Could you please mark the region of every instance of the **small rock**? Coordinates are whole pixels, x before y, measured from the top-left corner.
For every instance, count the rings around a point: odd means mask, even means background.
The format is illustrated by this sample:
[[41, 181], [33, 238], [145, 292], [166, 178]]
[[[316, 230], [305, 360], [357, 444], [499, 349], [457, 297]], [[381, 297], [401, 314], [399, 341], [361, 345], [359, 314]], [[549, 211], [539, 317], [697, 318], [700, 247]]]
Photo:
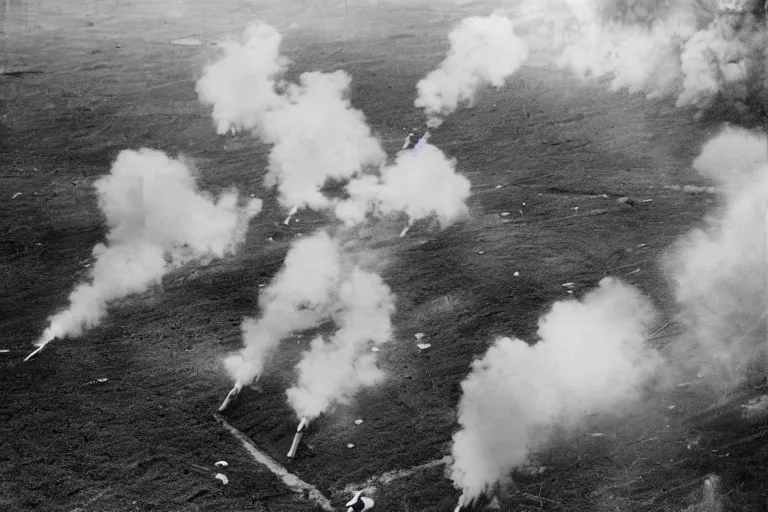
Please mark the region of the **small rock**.
[[415, 334], [415, 338], [418, 340], [420, 340], [426, 336], [425, 333], [420, 332]]
[[349, 449], [354, 448], [355, 445], [351, 443], [348, 443], [347, 445], [347, 449], [348, 447]]
[[379, 348], [374, 346], [374, 347], [371, 348], [371, 351], [374, 352], [380, 352], [380, 349]]
[[499, 189], [503, 188], [502, 187], [502, 185], [498, 185], [494, 188]]
[[6, 354], [4, 353], [10, 353], [10, 350], [8, 349], [0, 349], [0, 353]]
[[102, 383], [107, 382], [108, 380], [108, 378], [99, 378], [95, 380], [97, 381], [95, 382]]
[[431, 344], [425, 343], [420, 343], [416, 345], [420, 350], [424, 350], [430, 348], [431, 346]]
[[363, 423], [363, 420], [361, 419], [356, 419], [354, 423], [357, 425], [359, 425]]
[[221, 473], [217, 473], [215, 476], [216, 479], [222, 482], [223, 485], [227, 485], [229, 482], [228, 478], [223, 474]]
[[573, 282], [567, 282], [562, 284], [562, 287], [568, 289], [572, 289], [575, 287], [575, 283]]
[[227, 461], [221, 460], [214, 463], [214, 466], [218, 468], [219, 467], [227, 467], [228, 465]]
[[484, 253], [484, 251], [478, 251], [479, 256], [480, 255], [483, 255]]
[[669, 407], [668, 405], [668, 410], [674, 410], [676, 407], [676, 405], [670, 405]]
[[507, 217], [511, 215], [510, 212], [503, 212], [499, 214], [501, 215], [499, 216], [503, 217]]
[[520, 274], [519, 271], [515, 271], [513, 274], [514, 277], [519, 277]]

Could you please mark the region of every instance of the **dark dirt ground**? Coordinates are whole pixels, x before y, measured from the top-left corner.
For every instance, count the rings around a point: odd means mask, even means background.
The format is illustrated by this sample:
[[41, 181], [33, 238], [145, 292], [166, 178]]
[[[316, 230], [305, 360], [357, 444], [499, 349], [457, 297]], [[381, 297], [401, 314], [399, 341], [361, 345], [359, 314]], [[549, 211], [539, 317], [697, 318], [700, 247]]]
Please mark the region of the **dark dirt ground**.
[[[353, 75], [352, 99], [393, 154], [409, 126], [421, 118], [412, 106], [416, 83], [443, 58], [451, 25], [466, 15], [490, 12], [481, 2], [397, 5], [320, 2], [96, 0], [47, 1], [0, 0], [0, 65], [27, 73], [0, 75], [0, 321], [3, 369], [0, 373], [0, 511], [270, 511], [312, 510], [250, 458], [212, 416], [230, 385], [219, 361], [240, 346], [239, 321], [258, 312], [257, 289], [278, 270], [291, 239], [325, 223], [321, 216], [300, 215], [301, 222], [285, 228], [273, 194], [261, 186], [268, 148], [246, 138], [216, 137], [208, 111], [197, 103], [193, 84], [216, 49], [170, 45], [168, 41], [193, 34], [212, 42], [224, 34], [237, 34], [254, 18], [270, 22], [285, 34], [284, 51], [294, 62], [292, 71], [345, 69]], [[689, 166], [703, 141], [732, 113], [727, 110], [694, 123], [691, 111], [675, 110], [671, 100], [654, 102], [582, 83], [533, 59], [500, 90], [483, 91], [476, 105], [452, 115], [431, 140], [454, 157], [473, 186], [472, 219], [438, 233], [420, 224], [404, 239], [396, 238], [401, 225], [382, 225], [360, 236], [380, 262], [385, 279], [397, 295], [396, 338], [381, 354], [390, 380], [315, 423], [295, 462], [284, 458], [296, 425], [283, 396], [309, 335], [283, 345], [260, 393], [246, 391], [227, 417], [265, 451], [342, 505], [348, 498], [340, 489], [386, 471], [407, 468], [444, 457], [456, 427], [455, 408], [468, 366], [498, 334], [532, 338], [538, 317], [556, 300], [567, 297], [561, 283], [571, 281], [588, 290], [605, 275], [619, 275], [643, 288], [671, 318], [671, 300], [658, 261], [664, 249], [715, 205], [713, 196], [663, 189], [666, 185], [703, 184]], [[704, 474], [722, 475], [726, 510], [767, 510], [766, 428], [741, 423], [738, 405], [758, 391], [749, 388], [716, 408], [705, 390], [694, 387], [650, 399], [629, 420], [596, 417], [540, 454], [544, 474], [518, 477], [519, 494], [509, 497], [506, 510], [680, 510], [695, 500]], [[54, 343], [31, 363], [21, 363], [51, 313], [65, 305], [70, 289], [85, 276], [91, 249], [106, 233], [89, 184], [106, 172], [119, 150], [147, 146], [195, 158], [201, 170], [200, 188], [216, 191], [231, 185], [265, 199], [265, 210], [253, 223], [239, 255], [206, 266], [175, 271], [164, 280], [165, 287], [115, 303], [105, 323], [76, 340]], [[458, 495], [437, 466], [379, 489], [377, 511], [452, 511]], [[226, 488], [213, 479], [213, 462], [228, 460]], [[615, 202], [621, 195], [654, 200], [629, 209]], [[433, 348], [419, 353], [413, 335], [424, 331]], [[688, 450], [692, 435], [702, 440]]]

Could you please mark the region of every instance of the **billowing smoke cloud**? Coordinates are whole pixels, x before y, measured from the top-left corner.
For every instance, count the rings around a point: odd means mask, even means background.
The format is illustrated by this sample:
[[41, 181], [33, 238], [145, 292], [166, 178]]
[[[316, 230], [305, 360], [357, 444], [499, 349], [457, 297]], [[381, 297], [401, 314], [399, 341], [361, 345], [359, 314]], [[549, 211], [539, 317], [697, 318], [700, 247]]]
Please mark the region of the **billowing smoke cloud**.
[[286, 83], [281, 77], [288, 61], [279, 54], [281, 36], [275, 29], [262, 23], [255, 23], [244, 32], [243, 43], [225, 43], [222, 59], [207, 67], [197, 85], [198, 94], [202, 102], [213, 106], [213, 117], [220, 133], [243, 130], [252, 131], [273, 146], [269, 158], [269, 171], [264, 181], [267, 187], [278, 186], [280, 204], [289, 208], [306, 206], [317, 209], [329, 208], [332, 202], [319, 191], [329, 179], [349, 179], [368, 167], [378, 167], [384, 163], [386, 156], [377, 139], [373, 136], [362, 112], [353, 108], [347, 96], [351, 78], [343, 70], [331, 73], [309, 72], [301, 75], [298, 84]]
[[704, 227], [695, 229], [674, 246], [669, 256], [668, 267], [681, 310], [681, 319], [687, 328], [687, 343], [679, 346], [685, 357], [678, 358], [705, 369], [710, 381], [726, 389], [741, 382], [751, 371], [764, 364], [766, 347], [765, 315], [768, 308], [765, 291], [767, 284], [766, 241], [768, 234], [768, 143], [764, 134], [757, 134], [735, 128], [727, 128], [705, 145], [694, 166], [701, 174], [716, 181], [723, 193], [724, 205], [712, 214]]
[[267, 362], [281, 341], [292, 333], [314, 327], [330, 316], [341, 277], [340, 249], [338, 243], [325, 232], [320, 232], [310, 237], [303, 238], [293, 243], [288, 253], [282, 269], [260, 295], [261, 315], [257, 318], [246, 318], [241, 325], [244, 345], [240, 352], [227, 358], [225, 363], [233, 379], [246, 386], [262, 373]]
[[461, 429], [453, 437], [451, 477], [456, 487], [462, 490], [461, 505], [467, 505], [505, 478], [512, 469], [526, 463], [530, 454], [547, 442], [554, 426], [573, 425], [588, 414], [627, 407], [639, 398], [642, 386], [658, 367], [661, 358], [643, 343], [656, 317], [655, 311], [650, 301], [635, 288], [614, 278], [604, 278], [596, 288], [581, 299], [558, 302], [539, 322], [539, 342], [531, 346], [518, 339], [502, 338], [497, 340], [482, 358], [473, 363], [472, 371], [462, 384], [463, 395], [459, 405], [459, 422]]
[[162, 276], [172, 268], [194, 259], [221, 257], [233, 251], [244, 236], [250, 219], [261, 210], [261, 200], [254, 199], [244, 206], [239, 206], [237, 191], [227, 192], [217, 200], [197, 189], [196, 181], [188, 167], [180, 161], [172, 159], [160, 151], [142, 149], [137, 151], [127, 150], [119, 154], [111, 169], [111, 173], [95, 182], [99, 204], [109, 227], [106, 243], [96, 245], [93, 251], [94, 261], [88, 282], [80, 284], [69, 294], [69, 307], [49, 318], [49, 325], [35, 345], [43, 345], [55, 338], [79, 337], [84, 330], [98, 325], [105, 316], [110, 302], [146, 290], [152, 285], [160, 282]]
[[[242, 325], [244, 346], [239, 353], [228, 357], [225, 363], [233, 379], [245, 386], [262, 373], [280, 342], [295, 332], [312, 329], [330, 318], [339, 328], [327, 341], [321, 336], [312, 341], [310, 349], [297, 366], [298, 383], [287, 392], [289, 402], [299, 417], [315, 418], [335, 404], [348, 402], [358, 389], [379, 383], [385, 374], [376, 366], [375, 354], [367, 350], [370, 344], [382, 344], [391, 337], [391, 315], [394, 310], [394, 296], [379, 276], [349, 264], [350, 257], [341, 250], [338, 240], [323, 230], [315, 235], [297, 240], [290, 249], [283, 267], [259, 298], [262, 312], [259, 318], [247, 318]], [[342, 277], [351, 266], [349, 278]]]
[[691, 105], [706, 108], [719, 93], [739, 101], [745, 98], [750, 69], [757, 69], [754, 49], [763, 44], [763, 27], [758, 24], [750, 2], [740, 2], [680, 0], [550, 0], [539, 8], [539, 16], [547, 19], [554, 28], [553, 46], [560, 53], [557, 62], [581, 77], [611, 77], [611, 90], [627, 89], [632, 93], [644, 93], [649, 97], [676, 96], [679, 107]]
[[380, 176], [367, 175], [351, 181], [347, 186], [348, 199], [337, 204], [335, 215], [348, 225], [363, 223], [369, 215], [384, 216], [399, 212], [405, 212], [411, 224], [418, 220], [435, 215], [444, 227], [468, 214], [466, 202], [470, 194], [470, 181], [455, 172], [456, 159], [450, 159], [435, 146], [425, 143], [413, 150], [400, 152], [393, 164], [382, 169]]
[[418, 95], [414, 105], [418, 108], [423, 108], [429, 119], [428, 124], [434, 128], [442, 122], [440, 117], [452, 113], [463, 103], [471, 103], [480, 85], [489, 84], [498, 88], [502, 86], [507, 78], [521, 67], [528, 55], [528, 45], [515, 34], [512, 22], [506, 17], [496, 14], [486, 17], [472, 17], [464, 19], [449, 35], [450, 47], [448, 55], [438, 68], [431, 72], [417, 84]]
[[349, 279], [341, 284], [334, 319], [340, 329], [326, 341], [322, 336], [312, 340], [311, 347], [297, 367], [299, 375], [298, 383], [287, 391], [288, 401], [298, 416], [311, 420], [325, 412], [336, 403], [348, 403], [359, 389], [377, 384], [385, 377], [376, 364], [375, 354], [369, 350], [370, 344], [377, 345], [388, 341], [392, 333], [390, 318], [394, 310], [394, 298], [389, 288], [378, 275], [355, 268]]

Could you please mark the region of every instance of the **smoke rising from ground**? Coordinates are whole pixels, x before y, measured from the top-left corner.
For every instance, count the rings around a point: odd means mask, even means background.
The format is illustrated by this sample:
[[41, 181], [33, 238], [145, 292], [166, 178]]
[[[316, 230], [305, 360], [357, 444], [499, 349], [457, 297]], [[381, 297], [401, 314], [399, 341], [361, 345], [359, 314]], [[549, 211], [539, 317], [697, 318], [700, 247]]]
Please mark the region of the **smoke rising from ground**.
[[48, 318], [49, 325], [35, 345], [41, 346], [56, 337], [64, 338], [80, 336], [84, 331], [97, 325], [103, 320], [110, 302], [148, 289], [151, 285], [159, 283], [163, 275], [171, 269], [188, 261], [208, 257], [222, 257], [232, 252], [243, 238], [249, 221], [261, 208], [261, 200], [253, 199], [245, 206], [239, 206], [237, 191], [227, 192], [216, 200], [199, 190], [190, 169], [181, 161], [172, 159], [160, 151], [143, 149], [121, 151], [108, 174], [94, 183], [99, 205], [109, 227], [106, 243], [96, 245], [93, 250], [94, 261], [88, 282], [77, 285], [70, 295], [68, 308]]
[[349, 226], [365, 222], [368, 216], [382, 217], [403, 211], [409, 218], [409, 224], [434, 215], [444, 227], [469, 214], [466, 202], [470, 194], [471, 185], [469, 180], [455, 172], [456, 160], [447, 157], [438, 147], [425, 143], [415, 149], [398, 153], [393, 164], [382, 168], [379, 176], [367, 175], [349, 182], [346, 188], [350, 198], [338, 203], [335, 211], [336, 217]]
[[280, 53], [281, 36], [275, 29], [262, 23], [255, 23], [245, 31], [242, 43], [230, 42], [223, 46], [224, 54], [220, 60], [206, 67], [196, 87], [202, 103], [213, 106], [212, 114], [219, 132], [250, 130], [272, 146], [269, 158], [269, 171], [265, 178], [266, 187], [277, 187], [281, 204], [285, 207], [307, 207], [322, 209], [331, 207], [331, 202], [319, 191], [329, 179], [350, 179], [367, 167], [378, 167], [384, 163], [386, 155], [366, 123], [363, 113], [353, 108], [347, 96], [351, 78], [343, 70], [331, 73], [309, 72], [301, 74], [298, 83], [288, 83], [281, 78], [288, 62]]
[[287, 391], [288, 401], [298, 417], [307, 417], [310, 421], [325, 412], [336, 403], [348, 403], [359, 389], [377, 384], [383, 380], [385, 374], [377, 367], [375, 353], [370, 352], [370, 343], [376, 345], [389, 341], [392, 334], [391, 316], [394, 311], [394, 298], [389, 288], [378, 275], [354, 268], [349, 279], [342, 283], [339, 289], [334, 320], [339, 329], [326, 341], [323, 337], [316, 337], [311, 343], [311, 347], [297, 366], [299, 377], [298, 383]]
[[568, 300], [555, 303], [550, 311], [540, 319], [538, 333], [541, 340], [532, 346], [518, 339], [499, 338], [482, 358], [473, 363], [471, 372], [462, 384], [463, 395], [459, 405], [459, 423], [462, 429], [453, 436], [451, 477], [456, 487], [462, 491], [461, 505], [467, 505], [505, 479], [512, 469], [526, 463], [530, 453], [547, 442], [554, 426], [573, 425], [588, 414], [630, 406], [640, 395], [642, 386], [660, 365], [661, 358], [643, 343], [656, 317], [654, 308], [648, 299], [632, 286], [613, 278], [604, 278], [597, 288], [578, 300]]
[[325, 232], [320, 232], [310, 237], [302, 238], [293, 243], [286, 257], [283, 267], [270, 284], [259, 295], [261, 313], [258, 318], [246, 318], [241, 325], [244, 346], [239, 353], [226, 358], [225, 364], [233, 379], [245, 385], [250, 383], [263, 372], [266, 364], [281, 341], [294, 332], [305, 330], [316, 326], [331, 315], [335, 292], [338, 288], [341, 277], [340, 249], [337, 242]]
[[497, 88], [501, 87], [507, 78], [521, 67], [528, 55], [527, 43], [515, 34], [512, 22], [504, 16], [494, 14], [488, 17], [467, 17], [449, 34], [450, 48], [448, 55], [438, 68], [431, 72], [417, 84], [418, 95], [414, 105], [424, 110], [429, 119], [428, 124], [433, 127], [439, 126], [442, 121], [439, 117], [452, 113], [463, 103], [471, 103], [479, 87], [485, 84], [489, 84]]
[[768, 306], [766, 302], [766, 219], [768, 199], [768, 143], [764, 134], [753, 133], [742, 129], [728, 127], [707, 143], [693, 165], [702, 175], [718, 183], [723, 193], [724, 204], [708, 218], [705, 226], [693, 230], [671, 249], [668, 260], [668, 269], [681, 310], [681, 320], [687, 328], [687, 342], [679, 347], [682, 354], [678, 359], [705, 369], [710, 381], [726, 389], [743, 381], [751, 371], [764, 364], [766, 347], [765, 317]]
[[706, 108], [719, 93], [741, 102], [745, 99], [751, 70], [760, 68], [757, 49], [763, 45], [764, 30], [750, 10], [745, 8], [741, 14], [726, 13], [725, 6], [713, 1], [678, 0], [672, 1], [638, 0], [550, 0], [546, 2], [528, 2], [526, 11], [538, 13], [535, 17], [547, 19], [552, 28], [554, 39], [552, 43], [559, 56], [556, 62], [581, 77], [611, 77], [611, 90], [627, 89], [631, 93], [643, 93], [650, 97], [669, 96], [676, 97], [678, 107], [691, 106]]

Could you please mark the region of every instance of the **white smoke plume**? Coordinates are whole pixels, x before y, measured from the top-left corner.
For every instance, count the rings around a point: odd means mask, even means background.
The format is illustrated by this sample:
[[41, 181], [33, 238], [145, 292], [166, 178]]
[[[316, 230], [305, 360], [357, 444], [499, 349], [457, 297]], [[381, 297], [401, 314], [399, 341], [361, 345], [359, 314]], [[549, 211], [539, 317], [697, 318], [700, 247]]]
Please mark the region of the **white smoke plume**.
[[[758, 67], [754, 50], [764, 44], [764, 30], [753, 13], [753, 7], [748, 1], [666, 0], [550, 0], [538, 3], [538, 18], [543, 19], [553, 28], [552, 46], [559, 54], [556, 62], [581, 77], [611, 78], [610, 88], [615, 91], [626, 89], [631, 93], [644, 93], [648, 97], [672, 96], [677, 98], [677, 106], [708, 107], [719, 93], [736, 100], [745, 99], [750, 70]], [[536, 11], [530, 5], [527, 11]]]
[[311, 347], [297, 366], [299, 377], [297, 384], [287, 391], [288, 401], [298, 417], [312, 420], [337, 403], [347, 404], [359, 389], [377, 384], [383, 380], [384, 374], [376, 364], [375, 354], [369, 350], [371, 344], [377, 345], [389, 341], [392, 334], [391, 317], [394, 310], [394, 298], [389, 288], [378, 275], [355, 268], [349, 279], [341, 284], [334, 319], [339, 329], [326, 341], [322, 336], [312, 340]]
[[710, 381], [724, 389], [738, 384], [765, 363], [766, 341], [766, 313], [768, 309], [766, 298], [768, 259], [766, 252], [768, 217], [768, 142], [765, 135], [728, 127], [707, 143], [693, 165], [704, 176], [717, 181], [723, 194], [724, 205], [711, 214], [704, 227], [693, 230], [676, 244], [669, 253], [668, 269], [681, 310], [681, 320], [687, 328], [687, 342], [678, 349], [683, 353], [679, 360], [688, 361], [706, 372]]
[[266, 364], [281, 341], [294, 332], [305, 330], [316, 326], [331, 315], [341, 277], [341, 258], [338, 242], [322, 231], [312, 236], [303, 238], [293, 243], [287, 255], [282, 269], [261, 293], [259, 299], [262, 314], [257, 318], [246, 318], [241, 325], [244, 345], [240, 352], [227, 358], [224, 363], [234, 380], [246, 386], [262, 373]]
[[394, 163], [383, 168], [379, 176], [367, 175], [349, 182], [346, 189], [350, 197], [336, 205], [335, 215], [347, 225], [353, 225], [363, 223], [369, 215], [381, 217], [403, 211], [409, 217], [409, 224], [421, 219], [434, 215], [444, 227], [469, 214], [466, 202], [470, 194], [471, 185], [468, 179], [455, 172], [455, 159], [449, 158], [438, 148], [426, 142], [415, 149], [398, 153]]
[[172, 268], [194, 259], [222, 257], [233, 251], [244, 236], [250, 219], [261, 210], [261, 200], [254, 199], [244, 206], [239, 206], [237, 191], [227, 192], [217, 200], [199, 190], [189, 167], [159, 151], [147, 149], [121, 151], [112, 166], [110, 174], [94, 182], [99, 206], [109, 226], [106, 243], [96, 245], [93, 250], [94, 261], [88, 282], [77, 285], [70, 295], [68, 308], [49, 318], [49, 325], [35, 345], [41, 346], [56, 338], [78, 337], [86, 330], [99, 324], [105, 316], [110, 302], [146, 290], [152, 285], [160, 282], [162, 276]]
[[[379, 383], [385, 374], [375, 364], [375, 354], [368, 351], [369, 345], [387, 342], [391, 335], [391, 315], [394, 310], [394, 295], [379, 276], [350, 264], [350, 255], [344, 253], [337, 239], [322, 231], [314, 235], [298, 240], [290, 248], [283, 267], [259, 298], [262, 310], [259, 318], [247, 318], [242, 325], [244, 346], [239, 353], [226, 357], [225, 364], [233, 379], [245, 386], [262, 374], [280, 342], [292, 334], [316, 327], [326, 320], [333, 320], [338, 329], [327, 341], [322, 337], [315, 338], [298, 366], [298, 383], [287, 391], [289, 403], [300, 417], [315, 418], [337, 403], [347, 403], [358, 389]], [[351, 268], [349, 278], [342, 277]]]
[[441, 117], [454, 112], [463, 103], [471, 103], [481, 85], [488, 84], [498, 88], [504, 85], [506, 79], [521, 67], [528, 55], [528, 47], [524, 40], [516, 35], [510, 18], [497, 14], [486, 17], [470, 17], [463, 20], [449, 35], [450, 49], [447, 57], [440, 65], [417, 84], [418, 93], [415, 106], [423, 109], [428, 117], [428, 126], [435, 127], [441, 124]]
[[458, 410], [460, 429], [453, 437], [451, 477], [456, 487], [462, 490], [460, 505], [467, 505], [505, 479], [511, 470], [528, 462], [529, 455], [546, 443], [555, 426], [573, 425], [590, 413], [619, 410], [630, 405], [640, 397], [642, 386], [659, 368], [661, 357], [643, 343], [656, 317], [653, 305], [637, 289], [615, 278], [604, 278], [595, 289], [581, 299], [558, 302], [539, 320], [538, 343], [530, 345], [518, 339], [499, 338], [482, 358], [473, 363], [471, 372], [462, 384], [463, 393]]
[[197, 87], [199, 98], [205, 105], [213, 105], [213, 117], [220, 133], [243, 130], [251, 131], [273, 146], [269, 158], [269, 171], [264, 181], [267, 187], [277, 186], [280, 204], [287, 208], [304, 207], [323, 209], [331, 207], [331, 201], [320, 192], [329, 179], [349, 179], [369, 167], [378, 167], [385, 162], [386, 156], [379, 142], [373, 135], [362, 112], [353, 108], [347, 97], [351, 78], [343, 70], [331, 73], [309, 72], [301, 75], [297, 84], [285, 82], [281, 77], [289, 61], [280, 54], [281, 36], [275, 29], [262, 23], [256, 23], [245, 31], [242, 43], [226, 42], [222, 59], [206, 67]]

